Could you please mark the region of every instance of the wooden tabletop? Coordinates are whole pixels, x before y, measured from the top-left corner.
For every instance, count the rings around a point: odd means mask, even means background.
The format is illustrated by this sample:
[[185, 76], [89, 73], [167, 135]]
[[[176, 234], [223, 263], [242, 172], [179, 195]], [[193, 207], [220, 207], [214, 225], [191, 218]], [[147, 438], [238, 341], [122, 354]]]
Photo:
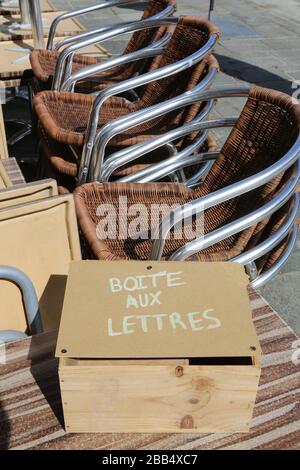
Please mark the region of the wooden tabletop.
[[53, 355], [56, 339], [56, 333], [47, 333], [13, 343], [0, 347], [0, 409], [0, 449], [131, 449], [179, 449], [183, 450], [202, 449], [298, 449], [300, 442], [300, 371], [297, 359], [297, 336], [256, 292], [251, 292], [250, 296], [254, 323], [256, 327], [263, 351], [261, 379], [252, 422], [250, 434], [67, 434], [64, 429], [57, 370], [58, 364]]
[[[31, 76], [30, 70], [31, 66], [29, 60], [29, 53], [33, 46], [33, 41], [29, 39], [30, 40], [18, 41], [6, 41], [0, 42], [0, 55], [1, 59], [0, 66], [0, 78], [2, 81], [2, 85], [6, 87], [14, 86], [18, 86], [17, 80], [26, 79], [27, 76]], [[81, 51], [82, 53], [100, 57], [107, 57], [107, 51], [99, 45], [95, 45], [84, 49]], [[62, 39], [62, 37], [57, 37], [56, 41]]]
[[[43, 12], [48, 12], [57, 11], [57, 8], [52, 4], [51, 0], [40, 0], [40, 5], [42, 13]], [[0, 15], [14, 14], [18, 14], [19, 12], [19, 8], [17, 7], [0, 7]]]
[[[32, 28], [24, 29], [12, 29], [11, 26], [13, 23], [18, 22], [20, 18], [19, 15], [13, 15], [8, 18], [5, 16], [0, 16], [0, 42], [4, 41], [21, 40], [32, 39]], [[59, 23], [57, 30], [57, 36], [67, 36], [76, 34], [84, 31], [85, 29], [77, 19], [69, 18]], [[42, 17], [43, 25], [44, 36], [47, 37], [49, 32], [50, 27], [54, 19], [63, 12], [49, 12], [47, 13], [43, 13]]]

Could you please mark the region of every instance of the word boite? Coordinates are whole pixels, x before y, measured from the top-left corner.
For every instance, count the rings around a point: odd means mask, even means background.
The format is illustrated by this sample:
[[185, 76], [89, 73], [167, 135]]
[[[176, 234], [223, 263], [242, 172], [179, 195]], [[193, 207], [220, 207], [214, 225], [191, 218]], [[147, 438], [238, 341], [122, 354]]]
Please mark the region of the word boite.
[[83, 261], [71, 262], [57, 344], [56, 355], [59, 359], [59, 377], [67, 432], [248, 432], [260, 374], [260, 348], [252, 320], [247, 288], [247, 279], [241, 266], [235, 263], [139, 262], [114, 262]]
[[[184, 279], [182, 271], [176, 272], [171, 272], [164, 271], [146, 275], [128, 276], [122, 281], [120, 278], [114, 277], [108, 279], [109, 290], [113, 294], [125, 293], [124, 309], [135, 309], [141, 312], [137, 314], [125, 314], [122, 319], [115, 323], [119, 323], [118, 329], [114, 328], [114, 318], [108, 318], [108, 336], [118, 336], [124, 334], [133, 334], [137, 332], [147, 333], [154, 330], [163, 331], [168, 328], [185, 330], [200, 331], [204, 329], [213, 329], [221, 327], [221, 321], [213, 314], [214, 310], [209, 308], [202, 312], [198, 311], [187, 312], [184, 314], [179, 312], [161, 313], [158, 306], [161, 306], [163, 302], [163, 290], [170, 289], [175, 289], [188, 284]], [[143, 310], [153, 306], [157, 308], [158, 312], [152, 314], [142, 313]], [[141, 291], [161, 288], [152, 292], [141, 293]]]

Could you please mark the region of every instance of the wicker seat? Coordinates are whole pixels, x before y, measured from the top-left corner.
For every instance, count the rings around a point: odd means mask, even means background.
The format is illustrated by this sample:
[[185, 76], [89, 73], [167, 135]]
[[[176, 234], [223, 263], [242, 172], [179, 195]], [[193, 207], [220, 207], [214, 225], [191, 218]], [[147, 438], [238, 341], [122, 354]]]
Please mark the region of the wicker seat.
[[[114, 83], [125, 79], [136, 74], [146, 70], [151, 66], [151, 60], [145, 60], [143, 61], [133, 62], [125, 65], [116, 67], [106, 72], [98, 74], [94, 77], [80, 82], [77, 88], [81, 91], [86, 91], [90, 92], [100, 90]], [[51, 89], [57, 61], [60, 51], [34, 49], [30, 54], [30, 62], [35, 78], [33, 81], [33, 88], [35, 92]], [[128, 54], [140, 49], [161, 38], [166, 30], [165, 26], [157, 29], [139, 31], [133, 34], [124, 51], [123, 54]], [[176, 0], [149, 0], [149, 3], [142, 16], [142, 20], [149, 18], [164, 10], [169, 5], [176, 7]], [[73, 60], [73, 72], [92, 64], [100, 63], [102, 59], [85, 55], [75, 54]], [[101, 83], [98, 82], [101, 78]]]
[[[59, 143], [48, 137], [42, 128], [40, 130], [40, 162], [42, 166], [42, 175], [52, 178], [56, 180], [61, 194], [73, 191], [77, 185], [78, 165], [76, 158], [73, 152], [68, 146]], [[142, 157], [139, 163], [134, 164], [130, 164], [123, 166], [114, 172], [111, 179], [115, 180], [141, 170], [149, 166], [151, 162], [159, 161], [168, 157], [168, 153], [160, 149], [149, 156]], [[213, 133], [209, 134], [201, 150], [205, 152], [213, 152], [218, 150], [218, 143]], [[182, 148], [185, 144], [185, 141], [182, 141]]]
[[[44, 91], [35, 96], [33, 102], [37, 115], [48, 136], [59, 142], [71, 145], [83, 145], [89, 118], [95, 97], [83, 94], [67, 92]], [[211, 55], [198, 64], [194, 66], [192, 70], [187, 70], [146, 86], [140, 100], [132, 103], [122, 97], [113, 97], [107, 100], [102, 109], [99, 121], [99, 127], [111, 120], [147, 107], [178, 95], [191, 89], [203, 79], [210, 67], [219, 67], [216, 61]], [[199, 50], [211, 34], [219, 33], [214, 25], [200, 18], [188, 17], [181, 17], [171, 39], [163, 55], [156, 58], [150, 70], [159, 68], [176, 62]], [[114, 141], [122, 145], [130, 145], [161, 132], [163, 128], [172, 124], [177, 125], [185, 115], [184, 110], [179, 113], [174, 113], [163, 117], [131, 131], [126, 135], [118, 136]], [[199, 110], [199, 105], [195, 104], [189, 111], [189, 115], [185, 118], [191, 120]]]
[[[193, 191], [186, 189], [182, 184], [152, 183], [145, 184], [133, 183], [89, 183], [76, 188], [74, 194], [77, 214], [81, 230], [90, 248], [93, 257], [104, 260], [133, 259], [150, 259], [153, 239], [123, 239], [117, 236], [113, 239], [106, 239], [97, 226], [101, 219], [96, 209], [102, 204], [111, 204], [117, 209], [119, 202], [119, 196], [126, 196], [128, 205], [140, 203], [148, 208], [148, 216], [143, 218], [141, 223], [144, 228], [148, 228], [150, 208], [152, 204], [182, 205], [213, 193], [221, 189], [255, 175], [277, 162], [286, 154], [296, 141], [299, 135], [300, 123], [300, 107], [286, 94], [257, 87], [250, 90], [247, 102], [237, 122], [203, 184]], [[289, 168], [263, 186], [205, 210], [204, 225], [204, 234], [206, 235], [254, 211], [273, 199], [291, 178], [293, 169]], [[215, 261], [230, 260], [265, 240], [280, 226], [289, 209], [290, 200], [283, 208], [241, 232], [222, 240], [192, 256], [188, 260]], [[268, 256], [259, 261], [258, 266], [261, 271], [267, 269], [275, 262], [285, 249], [287, 242], [286, 237]], [[170, 238], [165, 241], [163, 258], [167, 258], [185, 243], [185, 239], [174, 239], [171, 231]], [[114, 216], [108, 212], [106, 219]], [[118, 209], [124, 213], [125, 207]]]
[[[34, 106], [41, 124], [47, 136], [48, 144], [51, 139], [60, 144], [83, 146], [91, 111], [95, 100], [95, 96], [66, 92], [43, 91], [34, 97]], [[219, 66], [214, 56], [208, 55], [205, 59], [188, 70], [175, 74], [156, 82], [152, 82], [146, 86], [140, 100], [132, 103], [121, 97], [113, 97], [107, 100], [101, 109], [98, 128], [102, 127], [105, 123], [120, 117], [162, 102], [190, 90], [203, 81], [206, 76], [214, 70], [219, 71]], [[201, 49], [211, 35], [219, 35], [218, 29], [211, 23], [201, 18], [187, 17], [181, 17], [171, 39], [163, 55], [156, 58], [150, 70], [157, 70], [167, 65], [175, 63]], [[113, 138], [109, 144], [109, 151], [133, 145], [172, 129], [192, 120], [206, 104], [196, 103], [179, 111], [173, 112], [124, 132]], [[60, 145], [58, 150], [63, 153], [55, 152], [53, 156], [60, 157], [55, 159], [56, 170], [62, 173], [76, 176], [77, 170], [77, 163], [73, 156], [69, 159], [70, 152]], [[44, 153], [50, 158], [49, 149]], [[56, 146], [52, 141], [51, 148]]]

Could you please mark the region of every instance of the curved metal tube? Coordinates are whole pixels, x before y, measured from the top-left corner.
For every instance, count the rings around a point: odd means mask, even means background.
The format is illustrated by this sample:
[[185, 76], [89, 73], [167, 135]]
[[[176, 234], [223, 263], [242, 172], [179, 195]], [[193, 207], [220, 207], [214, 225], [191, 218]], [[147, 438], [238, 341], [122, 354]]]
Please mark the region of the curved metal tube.
[[16, 284], [20, 288], [22, 293], [26, 317], [29, 328], [31, 334], [35, 334], [42, 333], [43, 331], [42, 323], [39, 310], [39, 305], [37, 295], [34, 287], [29, 277], [24, 273], [18, 269], [10, 266], [0, 266], [0, 279], [10, 281]]
[[76, 10], [64, 13], [56, 17], [53, 21], [50, 27], [47, 45], [47, 49], [52, 50], [53, 46], [53, 42], [56, 34], [56, 30], [60, 22], [67, 19], [89, 13], [99, 10], [116, 6], [133, 3], [138, 3], [140, 0], [110, 0], [103, 3], [99, 3], [101, 4], [91, 6]]
[[[298, 185], [300, 178], [300, 162], [298, 162], [296, 174], [286, 185], [275, 198], [255, 211], [212, 232], [206, 235], [201, 239], [193, 240], [177, 250], [170, 256], [169, 261], [175, 261], [184, 260], [196, 253], [244, 230], [261, 221], [266, 217], [274, 213], [290, 199]], [[189, 215], [197, 213], [193, 211], [193, 205], [191, 202]]]
[[[133, 152], [136, 158], [145, 154], [145, 149], [149, 152], [149, 145], [151, 145], [150, 150], [153, 150], [159, 147], [156, 145], [162, 146], [162, 145], [166, 146], [171, 144], [170, 136], [163, 138], [167, 134], [163, 134], [163, 135], [159, 137], [155, 137], [144, 142], [139, 143], [114, 153], [105, 159], [103, 163], [103, 170], [108, 165], [110, 161], [114, 161], [114, 159], [124, 158], [128, 156], [128, 162], [132, 161], [130, 156]], [[184, 151], [180, 152], [181, 155], [188, 156], [199, 147], [196, 140], [191, 145], [187, 147]], [[211, 107], [210, 103], [208, 103], [204, 110], [201, 112], [197, 118], [200, 122], [200, 120], [205, 118], [210, 111]], [[125, 178], [133, 178], [137, 173], [133, 175], [129, 175]], [[149, 169], [144, 169], [146, 170], [141, 170], [142, 172], [146, 171], [148, 172], [144, 174], [148, 174]], [[175, 158], [174, 152], [169, 155]], [[161, 144], [161, 139], [166, 143]], [[127, 183], [132, 180], [126, 180]], [[177, 155], [179, 153], [176, 151]], [[127, 161], [124, 162], [127, 163]]]
[[252, 281], [251, 285], [254, 289], [258, 289], [264, 286], [268, 282], [281, 270], [283, 266], [288, 260], [297, 242], [299, 233], [299, 228], [297, 224], [295, 224], [292, 232], [290, 236], [288, 244], [285, 251], [281, 256], [277, 262], [268, 270], [259, 276], [253, 281]]
[[[186, 155], [186, 150], [178, 153], [172, 157], [166, 159], [161, 162], [152, 165], [131, 175], [118, 179], [118, 182], [127, 183], [127, 182], [146, 183], [159, 180], [164, 177], [170, 175], [173, 171], [177, 171], [191, 165], [192, 158], [196, 164], [203, 164], [202, 171], [206, 171], [207, 163], [208, 161], [209, 165], [211, 160], [215, 160], [219, 154], [219, 152], [208, 152], [197, 154], [193, 154], [192, 150], [188, 155]], [[208, 133], [205, 131], [197, 143], [197, 147], [201, 146], [207, 137]], [[188, 188], [187, 180], [183, 182]]]
[[176, 74], [193, 66], [205, 57], [217, 39], [217, 36], [207, 42], [205, 46], [195, 53], [190, 56], [171, 65], [166, 66], [141, 76], [123, 82], [107, 89], [100, 93], [94, 103], [93, 110], [90, 117], [85, 146], [83, 150], [80, 175], [84, 179], [83, 171], [88, 172], [91, 158], [92, 158], [92, 176], [95, 181], [101, 176], [101, 170], [105, 153], [105, 149], [110, 139], [126, 129], [130, 129], [140, 124], [182, 107], [189, 105], [196, 101], [198, 96], [209, 86], [216, 76], [217, 70], [213, 68], [209, 71], [206, 77], [191, 91], [186, 92], [176, 97], [127, 115], [108, 123], [102, 127], [97, 136], [96, 135], [99, 112], [104, 102], [111, 96], [135, 87], [139, 86]]
[[260, 258], [269, 252], [275, 247], [286, 237], [293, 226], [297, 217], [299, 211], [300, 205], [300, 197], [298, 193], [295, 193], [294, 197], [293, 206], [286, 218], [282, 226], [272, 235], [268, 239], [251, 249], [231, 259], [230, 261], [239, 263], [244, 265], [252, 262]]
[[164, 37], [150, 45], [138, 51], [124, 55], [112, 58], [104, 62], [102, 62], [85, 67], [79, 70], [69, 77], [66, 81], [62, 82], [60, 89], [62, 91], [69, 91], [73, 90], [76, 83], [78, 81], [96, 74], [110, 69], [116, 66], [128, 63], [142, 59], [155, 56], [160, 55], [164, 52], [164, 47], [169, 41], [172, 35], [168, 33]]
[[[149, 139], [141, 144], [137, 144], [130, 147], [125, 153], [123, 150], [115, 153], [106, 158], [103, 164], [101, 175], [101, 181], [108, 181], [108, 180], [112, 173], [122, 166], [150, 152], [179, 138], [189, 134], [190, 126], [203, 120], [209, 113], [212, 110], [214, 102], [210, 101], [202, 112], [192, 121], [188, 124], [177, 129], [175, 129], [155, 138]], [[159, 163], [137, 173], [139, 174], [138, 178], [143, 176], [143, 175], [151, 173], [151, 168], [157, 168], [160, 163]], [[135, 180], [134, 175], [129, 175], [124, 179], [132, 177], [131, 181]], [[189, 155], [193, 151], [189, 148], [187, 155]], [[198, 147], [204, 142], [202, 138]], [[180, 152], [181, 157], [182, 159], [182, 152]], [[128, 180], [122, 181], [123, 182], [128, 182]], [[176, 158], [179, 157], [177, 153]]]
[[165, 241], [171, 228], [182, 220], [186, 214], [190, 214], [192, 205], [195, 212], [204, 210], [238, 196], [244, 194], [265, 184], [270, 181], [280, 173], [285, 171], [295, 163], [299, 157], [300, 153], [300, 136], [289, 151], [279, 161], [255, 175], [216, 191], [188, 204], [186, 204], [172, 212], [172, 224], [170, 224], [169, 217], [163, 220], [157, 230], [157, 232], [154, 237], [151, 259], [160, 259], [164, 248]]
[[[158, 138], [149, 140], [145, 145], [143, 149], [138, 148], [130, 153], [128, 152], [125, 156], [117, 158], [112, 158], [118, 154], [115, 154], [107, 158], [100, 177], [99, 180], [106, 181], [112, 173], [114, 171], [119, 167], [135, 159], [137, 154], [139, 156], [147, 153], [152, 150], [161, 146], [170, 140], [174, 140], [178, 138], [183, 137], [197, 131], [197, 132], [209, 129], [228, 126], [231, 127], [236, 122], [236, 118], [227, 118], [225, 119], [212, 121], [198, 122], [198, 121], [190, 123], [180, 128], [170, 132], [168, 135], [174, 137], [171, 139], [165, 134]], [[179, 153], [181, 159], [190, 154], [194, 146], [193, 144], [188, 149]], [[139, 172], [139, 178], [144, 175], [148, 175], [151, 171], [150, 168]], [[160, 169], [164, 167], [164, 161], [156, 164], [155, 168]], [[204, 140], [200, 136], [200, 146]], [[143, 182], [147, 182], [144, 179]]]
[[[103, 27], [90, 31], [85, 32], [69, 37], [63, 38], [52, 45], [52, 50], [55, 51], [59, 50], [60, 48], [72, 43], [94, 36], [113, 28], [114, 27], [124, 26], [133, 22], [131, 20], [126, 22], [119, 23], [117, 24], [113, 24]], [[175, 10], [173, 6], [169, 5], [163, 10], [155, 15], [151, 16], [151, 19], [159, 19], [173, 14]]]
[[[69, 56], [73, 55], [76, 51], [99, 42], [104, 41], [122, 34], [139, 31], [144, 29], [157, 28], [162, 25], [175, 24], [178, 20], [178, 18], [172, 17], [164, 17], [166, 18], [154, 19], [148, 19], [134, 22], [119, 26], [116, 26], [98, 35], [90, 37], [82, 41], [78, 42], [72, 44], [61, 52], [57, 60], [55, 73], [53, 81], [53, 89], [58, 90], [62, 79], [65, 62]], [[64, 81], [68, 78], [65, 74]], [[70, 65], [66, 68], [70, 69]]]

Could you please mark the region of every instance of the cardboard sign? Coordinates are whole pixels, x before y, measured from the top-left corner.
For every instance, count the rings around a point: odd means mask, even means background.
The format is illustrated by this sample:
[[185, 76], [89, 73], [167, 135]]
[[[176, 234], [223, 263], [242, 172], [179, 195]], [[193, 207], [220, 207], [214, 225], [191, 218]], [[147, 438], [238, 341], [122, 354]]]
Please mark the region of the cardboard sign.
[[233, 356], [248, 357], [258, 355], [260, 348], [252, 321], [247, 289], [248, 279], [242, 266], [236, 263], [162, 262], [121, 261], [117, 262], [81, 261], [71, 262], [59, 334], [56, 355], [60, 357], [93, 358], [157, 358], [229, 357]]

